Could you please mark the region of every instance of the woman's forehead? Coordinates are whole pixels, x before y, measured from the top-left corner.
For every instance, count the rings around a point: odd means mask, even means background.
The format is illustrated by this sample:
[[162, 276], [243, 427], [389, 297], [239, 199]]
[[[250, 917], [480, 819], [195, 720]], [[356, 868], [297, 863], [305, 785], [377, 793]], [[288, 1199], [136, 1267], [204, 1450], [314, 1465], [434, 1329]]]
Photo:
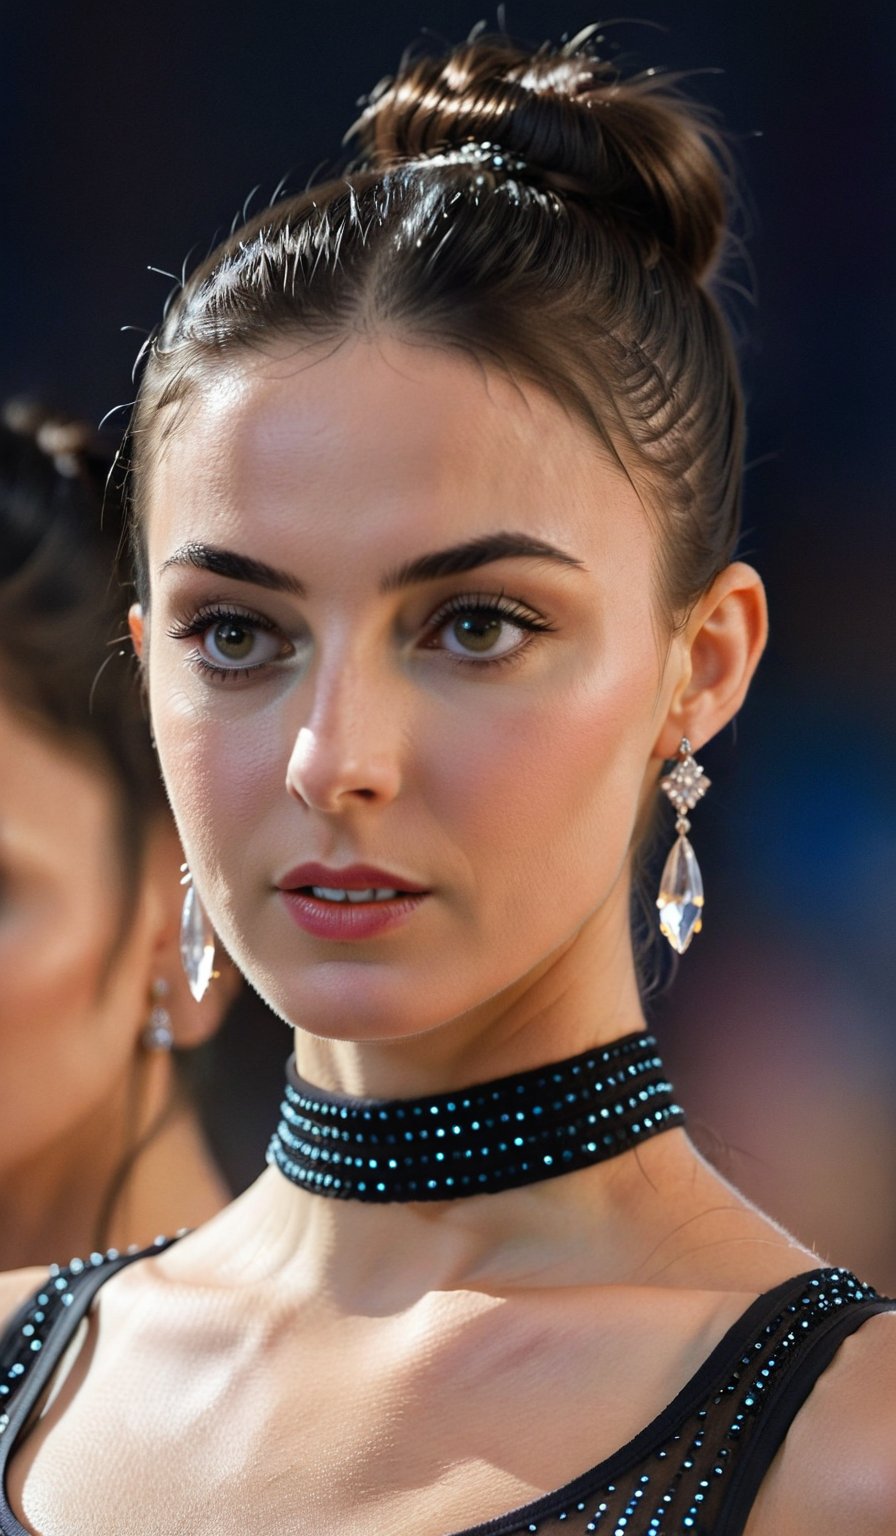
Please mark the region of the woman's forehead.
[[505, 527], [524, 527], [542, 537], [587, 537], [615, 506], [639, 505], [632, 487], [589, 429], [546, 392], [456, 350], [378, 339], [354, 340], [316, 355], [287, 343], [203, 375], [155, 466], [149, 498], [150, 539], [164, 559], [160, 544], [195, 537], [196, 522], [244, 539], [248, 531], [316, 536], [406, 540], [411, 529], [419, 528], [424, 543], [445, 542], [459, 533], [477, 536]]

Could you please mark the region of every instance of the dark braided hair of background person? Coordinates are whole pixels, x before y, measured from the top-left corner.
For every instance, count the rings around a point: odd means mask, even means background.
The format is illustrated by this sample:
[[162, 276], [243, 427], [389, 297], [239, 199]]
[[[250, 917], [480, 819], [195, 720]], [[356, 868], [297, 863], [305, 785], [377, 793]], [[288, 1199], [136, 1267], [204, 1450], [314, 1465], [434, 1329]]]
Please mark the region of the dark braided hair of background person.
[[3, 409], [0, 437], [0, 687], [5, 700], [36, 729], [46, 732], [106, 774], [118, 802], [124, 918], [128, 916], [127, 890], [142, 856], [145, 837], [155, 817], [167, 809], [125, 624], [133, 590], [119, 494], [109, 477], [115, 450], [84, 425], [28, 402], [12, 402]]

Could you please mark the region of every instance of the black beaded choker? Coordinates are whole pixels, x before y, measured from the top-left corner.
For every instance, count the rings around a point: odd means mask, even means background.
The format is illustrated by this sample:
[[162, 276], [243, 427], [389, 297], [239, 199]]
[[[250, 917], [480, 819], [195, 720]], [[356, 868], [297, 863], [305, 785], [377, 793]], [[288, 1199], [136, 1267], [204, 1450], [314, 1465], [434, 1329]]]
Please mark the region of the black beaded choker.
[[495, 1192], [534, 1183], [612, 1158], [684, 1120], [651, 1034], [629, 1034], [609, 1045], [549, 1065], [432, 1097], [394, 1100], [357, 1099], [321, 1090], [300, 1079], [290, 1058], [280, 1120], [267, 1155], [291, 1182], [325, 1196], [379, 1203], [442, 1200]]

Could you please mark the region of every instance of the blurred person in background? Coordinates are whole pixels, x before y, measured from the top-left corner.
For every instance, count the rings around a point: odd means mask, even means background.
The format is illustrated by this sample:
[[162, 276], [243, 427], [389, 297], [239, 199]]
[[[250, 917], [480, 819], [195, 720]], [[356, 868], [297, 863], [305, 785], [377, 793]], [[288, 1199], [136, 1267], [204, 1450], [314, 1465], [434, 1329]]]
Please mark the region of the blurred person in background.
[[206, 1144], [178, 1057], [213, 1035], [237, 983], [229, 964], [200, 1004], [189, 993], [179, 957], [182, 853], [164, 794], [132, 664], [115, 642], [126, 601], [118, 494], [104, 488], [111, 460], [80, 424], [49, 418], [32, 406], [10, 404], [0, 427], [0, 739], [3, 762], [0, 824], [0, 1266], [45, 1263], [54, 1257], [149, 1241], [156, 1233], [202, 1222], [228, 1198], [228, 1190]]

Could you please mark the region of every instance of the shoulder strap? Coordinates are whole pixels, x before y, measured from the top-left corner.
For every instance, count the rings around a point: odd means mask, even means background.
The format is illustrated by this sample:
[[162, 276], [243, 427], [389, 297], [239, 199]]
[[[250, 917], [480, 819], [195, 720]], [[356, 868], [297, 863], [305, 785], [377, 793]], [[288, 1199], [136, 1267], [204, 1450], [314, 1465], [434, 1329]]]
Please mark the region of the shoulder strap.
[[813, 1330], [812, 1336], [800, 1351], [790, 1371], [784, 1374], [733, 1474], [725, 1502], [714, 1528], [714, 1536], [741, 1536], [762, 1482], [796, 1416], [805, 1403], [819, 1378], [832, 1361], [841, 1344], [872, 1316], [896, 1309], [896, 1300], [872, 1295], [869, 1299], [858, 1301], [831, 1314]]
[[129, 1264], [164, 1251], [175, 1239], [159, 1239], [148, 1248], [118, 1255], [93, 1255], [89, 1262], [76, 1260], [64, 1270], [54, 1265], [45, 1283], [15, 1314], [0, 1340], [0, 1359], [3, 1365], [0, 1395], [0, 1496], [4, 1487], [6, 1466], [17, 1437], [46, 1388], [65, 1351], [102, 1285]]

